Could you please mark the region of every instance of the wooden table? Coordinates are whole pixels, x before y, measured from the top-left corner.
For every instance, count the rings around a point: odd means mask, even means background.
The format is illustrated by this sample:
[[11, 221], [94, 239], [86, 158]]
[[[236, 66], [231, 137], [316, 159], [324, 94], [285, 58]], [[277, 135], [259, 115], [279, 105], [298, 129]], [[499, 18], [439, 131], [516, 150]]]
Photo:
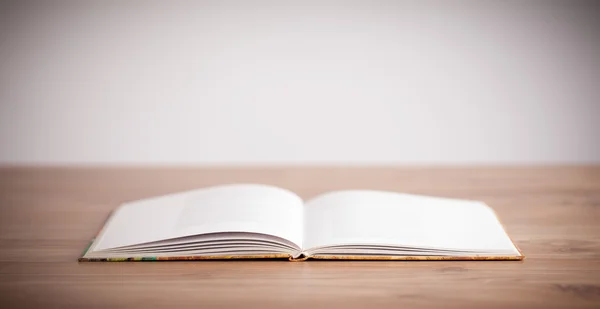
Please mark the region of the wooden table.
[[[412, 307], [513, 307], [600, 307], [600, 167], [471, 168], [1, 168], [0, 176], [0, 308], [23, 307], [69, 308], [176, 307], [202, 308], [211, 307], [307, 308]], [[127, 263], [77, 263], [76, 259], [102, 224], [109, 212], [123, 201], [231, 182], [253, 182], [283, 186], [307, 198], [323, 192], [338, 189], [365, 188], [483, 200], [495, 209], [512, 237], [527, 257], [523, 262], [387, 262], [314, 261], [310, 262], [264, 261], [139, 262]]]

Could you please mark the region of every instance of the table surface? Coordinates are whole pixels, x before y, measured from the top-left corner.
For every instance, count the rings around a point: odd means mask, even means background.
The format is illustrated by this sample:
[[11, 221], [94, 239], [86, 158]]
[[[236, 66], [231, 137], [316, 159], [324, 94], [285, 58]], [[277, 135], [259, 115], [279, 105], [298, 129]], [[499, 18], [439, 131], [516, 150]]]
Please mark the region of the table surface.
[[[404, 306], [429, 308], [450, 307], [600, 307], [600, 167], [433, 168], [345, 168], [341, 167], [197, 168], [0, 168], [0, 308], [41, 307], [51, 308], [194, 307], [326, 308], [397, 307]], [[523, 261], [316, 261], [302, 262], [274, 261], [231, 261], [80, 263], [76, 260], [112, 209], [125, 201], [214, 185], [235, 182], [263, 183], [285, 187], [306, 198], [335, 189], [376, 189], [459, 198], [483, 200], [495, 209], [510, 235], [528, 258]]]

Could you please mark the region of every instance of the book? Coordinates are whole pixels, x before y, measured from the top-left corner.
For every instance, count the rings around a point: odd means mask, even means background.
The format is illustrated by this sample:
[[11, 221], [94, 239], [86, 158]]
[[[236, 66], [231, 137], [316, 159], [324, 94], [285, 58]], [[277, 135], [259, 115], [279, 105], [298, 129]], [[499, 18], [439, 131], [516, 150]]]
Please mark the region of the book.
[[281, 258], [297, 261], [312, 259], [355, 260], [522, 260], [524, 257], [508, 236], [493, 210], [483, 202], [368, 190], [352, 190], [328, 192], [305, 201], [292, 192], [282, 188], [257, 184], [232, 184], [211, 187], [124, 203], [113, 212], [97, 236], [88, 247], [79, 261], [143, 261]]

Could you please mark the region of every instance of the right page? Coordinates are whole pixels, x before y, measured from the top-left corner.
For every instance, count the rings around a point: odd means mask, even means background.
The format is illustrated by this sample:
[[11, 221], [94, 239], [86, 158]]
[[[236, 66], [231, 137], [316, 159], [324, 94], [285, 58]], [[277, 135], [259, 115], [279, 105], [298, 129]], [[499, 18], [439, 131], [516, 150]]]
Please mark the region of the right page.
[[379, 191], [359, 190], [330, 192], [316, 197], [305, 203], [304, 224], [304, 244], [305, 251], [326, 247], [345, 246], [350, 249], [345, 252], [359, 252], [360, 245], [368, 247], [374, 245], [408, 248], [430, 249], [459, 252], [476, 252], [521, 255], [504, 230], [493, 210], [482, 202], [441, 198]]

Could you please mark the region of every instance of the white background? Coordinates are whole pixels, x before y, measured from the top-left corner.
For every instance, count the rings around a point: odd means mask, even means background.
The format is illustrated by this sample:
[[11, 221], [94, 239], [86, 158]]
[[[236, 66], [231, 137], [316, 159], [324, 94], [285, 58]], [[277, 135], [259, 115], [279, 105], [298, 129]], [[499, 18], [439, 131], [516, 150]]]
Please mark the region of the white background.
[[321, 1], [272, 1], [156, 2], [136, 1], [22, 2], [0, 4], [0, 164], [473, 164], [547, 164], [600, 163], [600, 2], [572, 1], [461, 1], [384, 1], [343, 2]]

